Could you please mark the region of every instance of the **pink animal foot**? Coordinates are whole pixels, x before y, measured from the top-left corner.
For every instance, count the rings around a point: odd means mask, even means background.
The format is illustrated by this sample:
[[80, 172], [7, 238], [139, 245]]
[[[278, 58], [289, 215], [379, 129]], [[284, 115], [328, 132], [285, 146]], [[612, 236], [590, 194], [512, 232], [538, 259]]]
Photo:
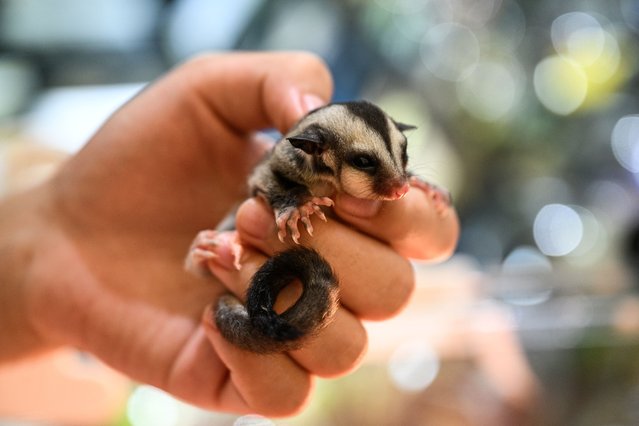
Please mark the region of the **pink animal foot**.
[[[190, 247], [184, 264], [185, 270], [199, 276], [210, 276], [211, 272], [208, 265], [209, 261], [219, 258], [216, 249], [222, 243], [219, 232], [212, 230], [203, 230], [197, 234]], [[239, 270], [241, 266], [240, 261], [242, 253], [242, 247], [240, 243], [237, 239], [237, 233], [230, 245], [233, 257], [233, 266]]]
[[435, 210], [441, 217], [447, 212], [452, 205], [452, 197], [449, 191], [427, 182], [416, 176], [412, 176], [410, 179], [410, 185], [420, 189], [430, 197], [434, 204]]
[[313, 227], [311, 221], [310, 216], [314, 214], [324, 221], [327, 221], [326, 217], [322, 211], [320, 206], [325, 206], [329, 207], [334, 205], [333, 199], [326, 197], [314, 197], [302, 205], [295, 207], [288, 207], [275, 211], [275, 218], [278, 229], [278, 238], [283, 243], [290, 229], [291, 237], [296, 244], [299, 244], [299, 239], [301, 235], [298, 228], [298, 222], [302, 222], [309, 235], [313, 236]]

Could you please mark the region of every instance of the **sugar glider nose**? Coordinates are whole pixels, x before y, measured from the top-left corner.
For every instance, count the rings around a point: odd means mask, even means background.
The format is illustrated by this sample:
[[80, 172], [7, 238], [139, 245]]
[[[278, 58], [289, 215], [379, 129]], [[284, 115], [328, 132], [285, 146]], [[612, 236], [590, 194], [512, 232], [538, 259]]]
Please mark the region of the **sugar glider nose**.
[[406, 194], [409, 191], [410, 187], [409, 183], [404, 183], [404, 184], [394, 190], [393, 194], [390, 198], [394, 200], [403, 198]]
[[396, 191], [397, 198], [403, 198], [408, 192], [410, 188], [410, 185], [407, 183], [405, 183], [397, 190]]

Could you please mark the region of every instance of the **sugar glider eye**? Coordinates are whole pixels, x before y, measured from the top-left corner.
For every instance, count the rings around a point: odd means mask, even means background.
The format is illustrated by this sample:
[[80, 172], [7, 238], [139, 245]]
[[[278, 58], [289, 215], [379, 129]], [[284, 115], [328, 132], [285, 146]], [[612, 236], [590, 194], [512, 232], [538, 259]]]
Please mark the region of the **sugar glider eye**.
[[362, 154], [352, 156], [349, 160], [349, 164], [358, 169], [363, 171], [370, 172], [374, 172], [377, 167], [377, 160], [373, 157], [369, 155]]

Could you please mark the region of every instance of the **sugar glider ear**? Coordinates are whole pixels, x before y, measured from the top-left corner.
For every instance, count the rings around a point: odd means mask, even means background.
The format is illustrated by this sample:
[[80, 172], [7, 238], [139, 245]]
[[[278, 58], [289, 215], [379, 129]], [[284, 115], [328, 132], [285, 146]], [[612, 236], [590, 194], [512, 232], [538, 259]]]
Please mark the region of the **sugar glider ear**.
[[413, 125], [396, 122], [395, 122], [397, 129], [401, 132], [417, 129], [417, 127]]
[[321, 154], [324, 149], [324, 140], [318, 129], [309, 128], [299, 134], [286, 138], [294, 147], [302, 150], [308, 154]]

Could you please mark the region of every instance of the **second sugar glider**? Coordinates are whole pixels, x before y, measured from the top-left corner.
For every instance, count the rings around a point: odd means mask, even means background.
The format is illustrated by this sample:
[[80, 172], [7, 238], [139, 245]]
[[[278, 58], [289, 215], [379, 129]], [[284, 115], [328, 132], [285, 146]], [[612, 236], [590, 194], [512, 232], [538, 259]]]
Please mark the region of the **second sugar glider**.
[[[262, 197], [273, 210], [279, 237], [283, 242], [289, 232], [295, 244], [299, 244], [300, 233], [298, 226], [300, 222], [309, 234], [313, 233], [312, 214], [326, 221], [322, 208], [332, 206], [336, 193], [344, 193], [357, 198], [373, 200], [397, 200], [404, 196], [412, 184], [429, 191], [437, 189], [412, 177], [407, 170], [407, 140], [403, 132], [415, 127], [396, 122], [376, 105], [365, 101], [330, 104], [312, 111], [298, 122], [275, 146], [254, 171], [249, 180], [250, 195]], [[231, 294], [224, 295], [218, 300], [215, 315], [216, 325], [225, 339], [242, 348], [256, 353], [270, 353], [300, 348], [307, 337], [314, 335], [330, 322], [338, 306], [338, 281], [329, 264], [315, 250], [299, 245], [271, 257], [254, 275], [247, 291], [245, 304]], [[300, 280], [303, 290], [301, 296], [293, 305], [281, 314], [276, 313], [273, 307], [279, 292], [294, 280]], [[212, 256], [206, 256], [207, 231], [203, 231], [194, 242], [186, 265], [204, 264]], [[444, 192], [436, 190], [436, 194], [447, 206], [449, 199]]]

